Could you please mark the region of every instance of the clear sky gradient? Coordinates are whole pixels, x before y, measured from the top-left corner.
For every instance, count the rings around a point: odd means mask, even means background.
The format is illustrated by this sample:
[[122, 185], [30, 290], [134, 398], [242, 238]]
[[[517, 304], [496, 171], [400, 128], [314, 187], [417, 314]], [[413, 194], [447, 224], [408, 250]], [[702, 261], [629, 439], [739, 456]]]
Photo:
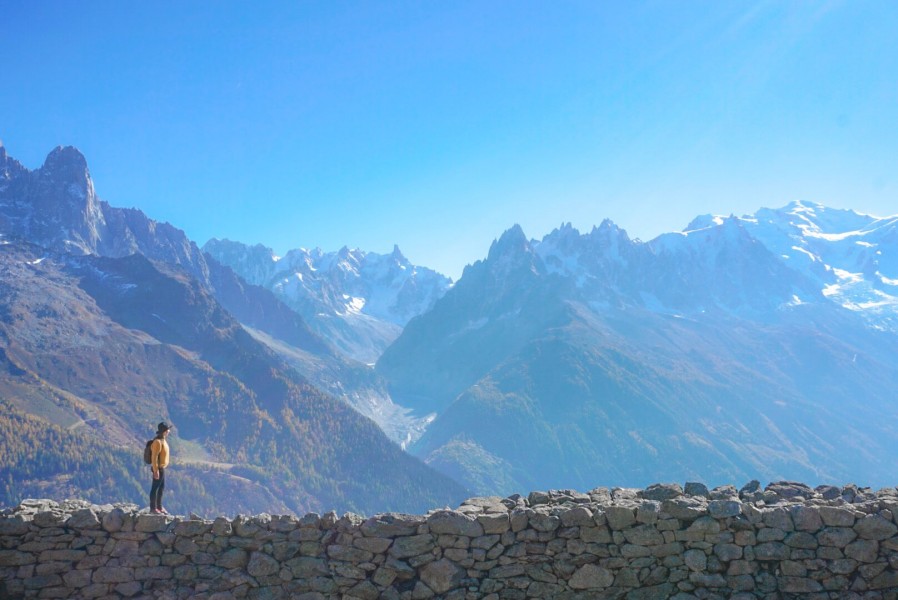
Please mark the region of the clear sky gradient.
[[720, 1], [606, 2], [599, 1], [305, 2], [0, 2], [0, 136], [10, 154], [35, 169], [56, 145], [76, 145], [86, 155], [99, 195], [114, 206], [137, 207], [154, 219], [173, 223], [201, 245], [212, 236], [268, 245], [280, 253], [301, 246], [335, 250], [344, 245], [385, 253], [396, 243], [411, 260], [457, 278], [466, 264], [484, 257], [491, 241], [516, 222], [535, 238], [568, 221], [584, 232], [607, 217], [642, 240], [683, 227], [698, 213], [742, 214], [800, 199], [882, 215], [898, 213], [898, 8], [897, 2]]

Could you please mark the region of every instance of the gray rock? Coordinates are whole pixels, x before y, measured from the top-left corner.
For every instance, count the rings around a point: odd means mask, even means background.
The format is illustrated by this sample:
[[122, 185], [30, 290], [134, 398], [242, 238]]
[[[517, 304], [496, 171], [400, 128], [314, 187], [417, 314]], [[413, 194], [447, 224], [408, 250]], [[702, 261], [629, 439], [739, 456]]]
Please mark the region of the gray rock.
[[898, 572], [894, 571], [885, 571], [872, 579], [869, 584], [869, 588], [873, 590], [889, 590], [893, 591], [898, 589]]
[[212, 533], [217, 536], [230, 536], [233, 530], [231, 522], [227, 519], [223, 517], [219, 517], [214, 520], [212, 527]]
[[741, 559], [743, 555], [743, 547], [730, 543], [719, 543], [714, 546], [713, 551], [714, 555], [722, 562], [728, 562]]
[[483, 527], [475, 518], [456, 511], [442, 510], [430, 514], [427, 519], [427, 523], [432, 533], [438, 534], [461, 535], [471, 537], [477, 537], [484, 534]]
[[142, 532], [159, 532], [164, 531], [168, 528], [169, 517], [165, 515], [142, 514], [137, 517], [135, 525], [135, 531]]
[[0, 567], [14, 567], [33, 564], [36, 562], [36, 558], [30, 553], [11, 549], [9, 550], [0, 550]]
[[323, 559], [315, 557], [298, 557], [290, 560], [285, 563], [285, 567], [290, 570], [294, 577], [306, 579], [311, 579], [317, 576], [325, 576], [331, 574], [327, 564]]
[[650, 500], [645, 500], [639, 503], [636, 513], [636, 519], [638, 523], [649, 524], [655, 524], [659, 520], [661, 509], [661, 502]]
[[795, 577], [781, 576], [778, 578], [779, 586], [779, 591], [786, 593], [810, 593], [819, 592], [823, 590], [822, 584], [812, 579], [804, 577]]
[[824, 524], [818, 508], [813, 506], [794, 505], [789, 510], [795, 529], [799, 531], [815, 532], [821, 529]]
[[95, 511], [90, 508], [83, 508], [74, 512], [67, 522], [67, 526], [76, 529], [86, 529], [90, 530], [99, 529], [101, 525], [100, 521]]
[[778, 507], [762, 511], [762, 521], [766, 526], [786, 531], [794, 531], [794, 525], [788, 509]]
[[593, 512], [584, 506], [577, 506], [561, 514], [561, 522], [564, 527], [568, 527], [593, 526]]
[[811, 549], [815, 549], [819, 546], [817, 539], [811, 534], [807, 532], [800, 531], [796, 532], [791, 532], [785, 537], [784, 542], [787, 546], [794, 548]]
[[677, 519], [691, 521], [707, 513], [707, 502], [704, 498], [687, 496], [665, 501], [662, 502], [662, 514], [666, 514]]
[[687, 532], [691, 532], [703, 534], [718, 534], [721, 530], [721, 525], [717, 520], [710, 516], [703, 516], [696, 519], [686, 530]]
[[642, 546], [653, 546], [663, 544], [665, 541], [663, 536], [654, 526], [648, 525], [640, 525], [623, 530], [623, 534], [626, 540], [631, 544]]
[[716, 519], [721, 519], [740, 515], [742, 511], [742, 503], [736, 500], [713, 500], [708, 503], [708, 509], [710, 516]]
[[46, 512], [39, 512], [34, 515], [33, 524], [38, 527], [45, 528], [50, 528], [59, 526], [65, 523], [70, 516], [58, 510], [51, 510]]
[[649, 486], [638, 495], [641, 497], [648, 500], [664, 501], [679, 497], [683, 495], [683, 488], [677, 483], [657, 483]]
[[376, 554], [380, 554], [386, 551], [394, 540], [388, 538], [360, 537], [353, 540], [353, 546], [360, 549]]
[[855, 522], [855, 518], [853, 510], [849, 508], [826, 506], [819, 506], [817, 510], [824, 524], [831, 527], [852, 527]]
[[92, 579], [92, 583], [122, 583], [134, 580], [134, 569], [125, 567], [99, 567], [94, 572]]
[[787, 481], [780, 481], [769, 484], [765, 489], [765, 491], [774, 493], [780, 498], [789, 500], [794, 499], [806, 499], [814, 497], [814, 491], [803, 483]]
[[427, 600], [434, 597], [435, 594], [433, 592], [426, 584], [419, 580], [415, 585], [411, 596], [412, 600]]
[[815, 488], [815, 492], [821, 495], [824, 500], [833, 500], [841, 496], [841, 489], [835, 486], [829, 485], [820, 485]]
[[533, 491], [528, 495], [527, 502], [528, 506], [532, 507], [534, 506], [547, 504], [551, 501], [548, 493], [539, 491]]
[[892, 522], [888, 521], [878, 514], [871, 514], [864, 517], [856, 522], [853, 528], [858, 534], [859, 538], [865, 539], [881, 541], [894, 536], [898, 532], [898, 528]]
[[696, 572], [703, 572], [707, 567], [707, 555], [702, 550], [696, 549], [689, 549], [684, 554], [684, 562], [689, 569]]
[[410, 515], [398, 513], [388, 513], [374, 516], [368, 519], [361, 524], [360, 529], [363, 535], [371, 537], [392, 538], [392, 537], [413, 535], [417, 533], [419, 526], [425, 522], [425, 517], [416, 515]]
[[12, 515], [14, 516], [0, 518], [0, 536], [16, 536], [25, 535], [30, 530], [29, 522], [24, 519], [21, 515]]
[[668, 598], [672, 596], [676, 588], [670, 582], [652, 586], [645, 586], [628, 592], [626, 596], [626, 600], [658, 600]]
[[138, 581], [155, 580], [169, 580], [173, 578], [173, 570], [171, 567], [163, 566], [158, 566], [156, 567], [140, 567], [134, 569], [134, 579]]
[[727, 583], [723, 576], [719, 574], [699, 573], [695, 572], [690, 574], [689, 578], [690, 582], [694, 583], [698, 588], [725, 588]]
[[879, 543], [874, 540], [860, 539], [845, 545], [844, 552], [847, 557], [863, 563], [873, 563], [877, 561], [879, 550]]
[[339, 545], [340, 544], [333, 544], [327, 547], [327, 554], [331, 559], [355, 563], [367, 562], [373, 559], [373, 553], [356, 547]]
[[245, 550], [238, 548], [232, 548], [224, 552], [223, 552], [215, 563], [218, 566], [227, 569], [233, 569], [242, 568], [246, 566], [249, 560], [249, 555]]
[[347, 597], [352, 598], [357, 598], [361, 600], [376, 600], [379, 598], [380, 594], [377, 588], [369, 581], [361, 581], [350, 589], [347, 594]]
[[476, 516], [476, 520], [480, 523], [483, 528], [485, 534], [502, 534], [509, 530], [511, 526], [509, 515], [506, 511], [501, 513], [481, 514]]
[[845, 527], [827, 527], [817, 534], [817, 540], [823, 546], [829, 546], [839, 548], [843, 548], [859, 536], [854, 529]]
[[732, 485], [728, 484], [713, 488], [710, 492], [710, 498], [713, 500], [729, 500], [731, 499], [736, 500], [739, 498], [737, 489]]
[[451, 561], [444, 558], [428, 564], [421, 569], [421, 580], [434, 592], [438, 594], [442, 594], [459, 586], [466, 574], [464, 570]]
[[789, 548], [784, 544], [780, 542], [764, 542], [754, 547], [755, 560], [764, 561], [785, 560], [789, 558]]
[[247, 573], [254, 577], [260, 577], [273, 575], [279, 572], [280, 568], [280, 564], [272, 557], [266, 554], [258, 552], [253, 552], [250, 557], [247, 567]]
[[431, 551], [434, 547], [434, 537], [429, 534], [421, 534], [419, 535], [396, 538], [388, 552], [390, 556], [397, 558], [408, 558], [420, 555]]
[[535, 511], [530, 515], [529, 522], [529, 526], [535, 530], [541, 532], [549, 532], [554, 531], [560, 527], [561, 523], [561, 519], [557, 516], [537, 511]]
[[608, 569], [592, 564], [587, 564], [582, 566], [574, 572], [569, 581], [569, 585], [572, 589], [579, 590], [595, 590], [607, 588], [611, 586], [614, 580], [614, 576]]
[[470, 498], [462, 502], [462, 506], [475, 506], [485, 508], [497, 506], [503, 506], [503, 502], [504, 498], [497, 496], [489, 496], [485, 497], [478, 497]]
[[529, 518], [533, 511], [527, 508], [514, 508], [510, 514], [510, 521], [511, 531], [516, 532], [524, 530], [529, 525]]
[[684, 489], [684, 494], [690, 496], [699, 496], [705, 498], [710, 498], [710, 494], [709, 490], [705, 484], [698, 482], [686, 482]]
[[757, 480], [752, 480], [745, 484], [739, 491], [739, 497], [741, 498], [745, 495], [753, 495], [761, 490], [760, 482]]
[[605, 508], [605, 514], [609, 527], [614, 530], [621, 530], [631, 526], [636, 523], [635, 506], [629, 506], [613, 505]]
[[173, 531], [176, 535], [190, 537], [197, 537], [205, 533], [212, 531], [212, 524], [203, 520], [189, 520], [175, 523]]

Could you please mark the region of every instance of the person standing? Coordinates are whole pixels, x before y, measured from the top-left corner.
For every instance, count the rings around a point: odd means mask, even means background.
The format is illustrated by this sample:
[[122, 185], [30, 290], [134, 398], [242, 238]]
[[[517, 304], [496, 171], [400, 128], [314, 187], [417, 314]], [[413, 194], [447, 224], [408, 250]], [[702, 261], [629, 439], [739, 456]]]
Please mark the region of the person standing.
[[169, 464], [170, 455], [169, 446], [166, 440], [171, 428], [167, 423], [162, 422], [158, 424], [156, 435], [151, 444], [151, 463], [153, 479], [150, 494], [150, 512], [156, 514], [168, 514], [162, 505], [162, 498], [165, 485], [165, 470]]

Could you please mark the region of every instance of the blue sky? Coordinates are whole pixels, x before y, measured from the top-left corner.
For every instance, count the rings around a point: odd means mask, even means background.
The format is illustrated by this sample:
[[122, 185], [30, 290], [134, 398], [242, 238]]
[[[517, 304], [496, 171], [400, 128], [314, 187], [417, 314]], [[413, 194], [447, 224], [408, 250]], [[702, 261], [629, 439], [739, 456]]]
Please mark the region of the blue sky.
[[24, 3], [0, 0], [0, 136], [10, 154], [35, 169], [55, 145], [76, 145], [86, 154], [99, 196], [115, 206], [134, 207], [185, 230], [200, 245], [212, 236], [268, 245], [281, 253], [298, 246], [335, 250], [344, 245], [385, 253], [396, 243], [411, 260], [458, 278], [464, 265], [484, 257], [491, 241], [516, 222], [535, 238], [568, 221], [584, 232], [608, 217], [642, 240], [683, 227], [698, 213], [742, 214], [800, 199], [882, 215], [898, 213], [898, 6], [895, 2], [724, 2], [719, 1], [609, 2], [219, 2], [147, 3], [53, 1]]

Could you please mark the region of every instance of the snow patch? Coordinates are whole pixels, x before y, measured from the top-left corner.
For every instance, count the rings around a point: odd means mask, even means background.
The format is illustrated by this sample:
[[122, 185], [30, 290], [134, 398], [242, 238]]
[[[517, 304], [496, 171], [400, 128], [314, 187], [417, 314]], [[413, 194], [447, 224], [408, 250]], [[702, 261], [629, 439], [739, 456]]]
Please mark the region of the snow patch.
[[818, 256], [807, 250], [803, 248], [793, 245], [791, 249], [804, 254], [810, 258], [812, 262], [817, 262], [820, 260]]
[[849, 283], [858, 283], [862, 282], [864, 278], [862, 273], [853, 273], [837, 268], [833, 268], [834, 274], [840, 279]]
[[351, 297], [346, 309], [350, 312], [361, 313], [366, 303], [365, 299], [360, 297]]
[[860, 231], [852, 231], [841, 233], [826, 233], [818, 231], [814, 231], [809, 228], [805, 230], [805, 234], [809, 237], [818, 238], [833, 242], [842, 241], [848, 238], [867, 235], [870, 232]]

